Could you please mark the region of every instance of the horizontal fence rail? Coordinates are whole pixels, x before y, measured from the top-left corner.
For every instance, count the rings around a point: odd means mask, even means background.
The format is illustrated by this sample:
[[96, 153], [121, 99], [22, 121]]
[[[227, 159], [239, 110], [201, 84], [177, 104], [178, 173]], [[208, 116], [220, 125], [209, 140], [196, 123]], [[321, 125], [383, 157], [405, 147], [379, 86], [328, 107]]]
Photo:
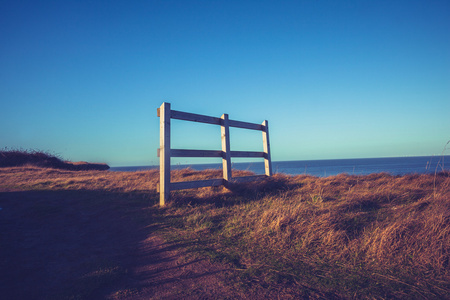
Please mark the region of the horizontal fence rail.
[[[227, 114], [223, 114], [220, 118], [186, 112], [171, 110], [170, 103], [165, 102], [157, 110], [157, 115], [160, 119], [160, 147], [157, 152], [158, 157], [160, 157], [160, 183], [157, 188], [160, 195], [160, 205], [163, 207], [170, 197], [170, 191], [206, 187], [214, 187], [223, 185], [226, 187], [234, 183], [239, 183], [248, 182], [267, 177], [272, 175], [268, 126], [267, 120], [261, 124], [257, 124], [233, 120], [229, 120]], [[221, 126], [221, 130], [222, 150], [209, 150], [171, 149], [170, 144], [170, 135], [171, 119], [175, 119], [217, 125]], [[170, 161], [171, 157], [221, 157], [223, 168], [223, 178], [193, 181], [175, 182], [171, 182], [170, 173]], [[263, 139], [263, 152], [251, 151], [230, 151], [230, 140], [229, 127], [233, 127], [261, 131]], [[264, 158], [265, 168], [265, 174], [261, 175], [237, 177], [232, 178], [231, 167], [231, 157], [247, 158], [256, 157]]]
[[[176, 119], [180, 120], [196, 122], [217, 125], [223, 125], [223, 120], [220, 118], [191, 113], [184, 112], [173, 110], [171, 110], [171, 119]], [[255, 130], [264, 131], [264, 125], [233, 120], [228, 120], [229, 123], [228, 126], [238, 128]], [[157, 116], [160, 117], [160, 107], [157, 110]]]
[[[223, 157], [225, 156], [225, 152], [216, 150], [201, 150], [179, 149], [170, 149], [170, 157]], [[249, 158], [266, 157], [266, 153], [262, 152], [246, 151], [230, 151], [230, 157]], [[157, 156], [160, 157], [160, 149], [158, 149]]]

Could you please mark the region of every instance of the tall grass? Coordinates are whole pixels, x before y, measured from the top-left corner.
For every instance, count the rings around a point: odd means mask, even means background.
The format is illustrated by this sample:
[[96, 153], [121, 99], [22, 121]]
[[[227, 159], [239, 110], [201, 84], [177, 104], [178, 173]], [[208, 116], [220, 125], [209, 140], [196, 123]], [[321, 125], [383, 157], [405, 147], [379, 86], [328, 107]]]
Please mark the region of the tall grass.
[[319, 289], [324, 295], [342, 297], [423, 297], [446, 297], [450, 289], [449, 265], [450, 255], [450, 180], [448, 171], [433, 175], [393, 176], [381, 173], [364, 176], [341, 175], [324, 178], [319, 178], [305, 175], [292, 177], [279, 174], [259, 184], [241, 186], [238, 193], [232, 194], [223, 190], [210, 194], [202, 192], [194, 196], [180, 193], [166, 211], [167, 215], [178, 216], [181, 222], [178, 234], [205, 241], [210, 256], [227, 260], [242, 272], [239, 280], [252, 284], [256, 278], [258, 283], [270, 288], [281, 285], [303, 286], [307, 289]]

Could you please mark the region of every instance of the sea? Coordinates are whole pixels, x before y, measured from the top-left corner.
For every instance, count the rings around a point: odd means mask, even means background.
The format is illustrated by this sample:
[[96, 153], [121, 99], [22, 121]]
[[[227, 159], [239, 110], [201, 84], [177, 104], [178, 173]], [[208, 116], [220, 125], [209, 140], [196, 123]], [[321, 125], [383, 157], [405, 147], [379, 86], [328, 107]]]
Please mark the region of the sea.
[[[354, 175], [364, 175], [383, 172], [395, 175], [416, 174], [432, 174], [443, 171], [450, 171], [450, 155], [444, 156], [395, 157], [381, 158], [336, 159], [318, 160], [272, 161], [272, 168], [274, 173], [282, 173], [292, 175], [306, 174], [321, 177], [331, 176], [343, 173]], [[264, 161], [259, 162], [240, 162], [232, 163], [232, 169], [252, 171], [257, 174], [264, 174]], [[216, 169], [222, 169], [222, 164], [214, 163], [216, 164], [178, 164], [170, 166], [172, 170], [177, 169], [191, 168], [195, 170]], [[135, 171], [156, 169], [160, 166], [131, 166], [127, 167], [111, 167], [109, 171]]]

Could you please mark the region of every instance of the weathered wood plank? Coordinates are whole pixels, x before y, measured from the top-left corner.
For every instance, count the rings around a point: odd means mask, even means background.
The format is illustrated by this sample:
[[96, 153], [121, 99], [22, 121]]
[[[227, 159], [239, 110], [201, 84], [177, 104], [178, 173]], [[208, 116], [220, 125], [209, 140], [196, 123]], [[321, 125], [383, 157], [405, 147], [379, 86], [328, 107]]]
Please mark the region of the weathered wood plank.
[[180, 149], [171, 149], [171, 157], [222, 157], [223, 155], [222, 151], [212, 150], [200, 150]]
[[263, 147], [265, 155], [264, 157], [265, 169], [265, 173], [268, 177], [272, 175], [272, 167], [271, 160], [270, 147], [269, 134], [268, 121], [266, 120], [261, 124], [264, 126], [264, 130], [262, 131], [263, 143]]
[[170, 185], [171, 190], [179, 190], [186, 189], [199, 188], [204, 187], [219, 186], [223, 185], [223, 179], [219, 178], [221, 179], [212, 179], [206, 180], [192, 181], [176, 182], [172, 182]]
[[220, 118], [203, 115], [184, 112], [173, 110], [172, 109], [171, 116], [174, 119], [189, 121], [204, 123], [210, 124], [221, 125], [221, 120]]
[[258, 130], [262, 131], [263, 129], [263, 125], [252, 123], [239, 121], [233, 120], [229, 120], [229, 126], [232, 127], [241, 128], [245, 129]]
[[[223, 152], [219, 150], [203, 150], [183, 149], [171, 149], [170, 154], [171, 157], [223, 157]], [[160, 150], [158, 147], [157, 152], [157, 157], [160, 157]]]
[[248, 157], [246, 158], [253, 157], [264, 157], [265, 155], [265, 153], [264, 152], [246, 151], [231, 151], [231, 157]]
[[222, 122], [221, 129], [221, 140], [223, 156], [222, 160], [223, 170], [223, 176], [224, 184], [227, 185], [227, 182], [231, 179], [232, 175], [231, 167], [230, 144], [229, 121], [228, 114], [223, 114], [221, 117]]
[[170, 103], [164, 102], [160, 108], [160, 173], [160, 206], [164, 206], [170, 197], [170, 120], [171, 114]]
[[[220, 157], [224, 158], [227, 151], [212, 150], [204, 150], [182, 149], [171, 149], [170, 156], [173, 157]], [[248, 151], [228, 151], [230, 153], [230, 157], [248, 158], [257, 157], [262, 157], [266, 158], [267, 156], [266, 152]], [[158, 147], [157, 152], [157, 156], [160, 157], [160, 150]]]

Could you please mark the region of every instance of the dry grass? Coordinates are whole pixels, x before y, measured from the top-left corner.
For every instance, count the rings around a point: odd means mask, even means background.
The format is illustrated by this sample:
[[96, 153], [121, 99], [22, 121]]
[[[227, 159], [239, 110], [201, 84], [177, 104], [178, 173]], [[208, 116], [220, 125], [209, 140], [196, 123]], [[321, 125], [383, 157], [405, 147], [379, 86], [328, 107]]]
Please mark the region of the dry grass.
[[450, 182], [449, 173], [441, 173], [435, 177], [431, 175], [392, 176], [387, 174], [374, 174], [366, 176], [341, 175], [324, 178], [308, 176], [287, 176], [279, 174], [263, 182], [238, 187], [234, 194], [222, 189], [215, 192], [206, 189], [193, 195], [188, 192], [175, 195], [175, 200], [167, 210], [167, 214], [180, 217], [181, 222], [179, 232], [181, 237], [191, 234], [192, 239], [204, 240], [212, 257], [224, 259], [243, 271], [238, 280], [252, 284], [256, 282], [270, 288], [288, 285], [299, 286], [313, 290], [318, 289], [328, 297], [379, 297], [383, 298], [426, 297], [436, 298], [447, 297], [450, 290], [449, 262], [450, 258]]
[[24, 167], [0, 168], [0, 182], [3, 187], [13, 189], [33, 189], [37, 190], [41, 189], [64, 190], [99, 190], [123, 192], [129, 192], [139, 190], [148, 190], [153, 189], [159, 179], [159, 171], [139, 172], [116, 172], [94, 171], [79, 171], [61, 170], [49, 168], [41, 168], [33, 166], [26, 166]]
[[[420, 175], [392, 176], [384, 173], [358, 176], [344, 174], [323, 178], [303, 175], [297, 176], [276, 175], [266, 180], [235, 186], [230, 191], [222, 187], [187, 190], [172, 192], [172, 199], [166, 207], [157, 210], [165, 227], [165, 238], [191, 241], [195, 252], [229, 264], [236, 272], [236, 276], [230, 279], [230, 285], [243, 286], [250, 290], [256, 285], [288, 295], [304, 297], [349, 298], [448, 298], [450, 293], [450, 177], [447, 171], [435, 175]], [[158, 170], [137, 172], [68, 171], [30, 167], [0, 169], [0, 189], [41, 190], [104, 190], [123, 193], [148, 193], [155, 196], [159, 175]], [[195, 180], [221, 177], [221, 170], [197, 171], [187, 169], [172, 172], [172, 181]], [[152, 197], [150, 205], [157, 208], [157, 197]], [[248, 175], [249, 172], [235, 171], [234, 176]]]

